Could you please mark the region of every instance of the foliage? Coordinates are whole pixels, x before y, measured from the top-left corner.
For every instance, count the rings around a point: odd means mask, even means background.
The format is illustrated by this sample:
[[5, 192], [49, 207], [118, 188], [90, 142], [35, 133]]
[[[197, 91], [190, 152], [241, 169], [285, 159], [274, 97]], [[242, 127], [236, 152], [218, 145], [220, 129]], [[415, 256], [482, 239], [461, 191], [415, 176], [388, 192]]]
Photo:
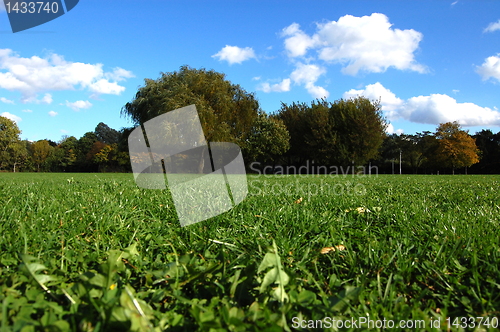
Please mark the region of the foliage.
[[40, 140], [32, 144], [31, 148], [33, 161], [36, 166], [36, 170], [39, 172], [41, 169], [41, 167], [46, 160], [50, 153], [54, 148], [50, 146], [48, 141], [46, 140]]
[[111, 128], [102, 122], [100, 122], [96, 127], [94, 132], [96, 136], [97, 140], [109, 145], [118, 143], [120, 137], [120, 133], [117, 131]]
[[225, 75], [212, 70], [208, 71], [204, 69], [194, 69], [183, 65], [178, 72], [162, 73], [161, 77], [156, 80], [146, 79], [144, 86], [139, 89], [134, 99], [123, 107], [122, 114], [128, 116], [137, 124], [141, 124], [163, 113], [190, 105], [195, 104], [201, 121], [205, 136], [207, 141], [223, 141], [237, 143], [243, 148], [246, 140], [250, 133], [252, 125], [259, 112], [259, 105], [253, 93], [249, 93], [238, 85], [233, 84], [225, 78]]
[[249, 136], [245, 145], [245, 156], [248, 161], [252, 162], [260, 160], [264, 162], [273, 161], [275, 160], [289, 149], [290, 136], [286, 127], [281, 120], [271, 116], [269, 116], [264, 113], [260, 113], [256, 119], [252, 127], [251, 135]]
[[0, 169], [7, 168], [5, 167], [15, 166], [23, 153], [22, 149], [23, 147], [20, 142], [19, 136], [21, 132], [15, 122], [5, 117], [0, 116]]
[[469, 136], [467, 132], [461, 130], [461, 126], [456, 122], [447, 122], [439, 125], [435, 134], [438, 144], [436, 157], [438, 161], [453, 169], [460, 167], [467, 167], [479, 162], [478, 151], [477, 147], [473, 138]]
[[[365, 317], [398, 321], [421, 319], [428, 325], [424, 330], [441, 331], [448, 327], [429, 329], [429, 321], [451, 317], [498, 317], [500, 302], [499, 276], [500, 243], [496, 234], [500, 211], [498, 207], [500, 178], [496, 176], [453, 177], [449, 176], [248, 176], [250, 195], [235, 208], [215, 218], [183, 228], [177, 222], [172, 199], [167, 192], [137, 188], [130, 174], [3, 174], [0, 178], [0, 299], [2, 306], [0, 325], [2, 331], [267, 331], [311, 330], [294, 325], [298, 318], [309, 322], [326, 318], [345, 319]], [[481, 326], [486, 331], [498, 330], [490, 324]], [[361, 185], [365, 190], [355, 191]], [[364, 330], [352, 328], [345, 331]]]
[[382, 114], [379, 102], [369, 100], [364, 97], [359, 97], [347, 100], [340, 100], [328, 103], [325, 99], [313, 101], [310, 106], [303, 103], [289, 105], [283, 104], [277, 115], [285, 124], [291, 135], [291, 146], [288, 156], [291, 163], [296, 161], [300, 164], [305, 160], [314, 160], [326, 165], [346, 166], [351, 164], [358, 165], [363, 165], [378, 156], [379, 150], [385, 137], [386, 121]]

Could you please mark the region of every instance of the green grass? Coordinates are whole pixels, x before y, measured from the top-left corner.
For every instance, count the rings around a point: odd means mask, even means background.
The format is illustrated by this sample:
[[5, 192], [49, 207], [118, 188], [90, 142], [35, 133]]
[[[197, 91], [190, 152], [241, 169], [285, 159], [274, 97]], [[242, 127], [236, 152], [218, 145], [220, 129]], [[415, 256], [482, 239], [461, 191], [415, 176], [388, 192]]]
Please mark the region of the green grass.
[[[424, 320], [425, 327], [412, 330], [433, 331], [446, 330], [445, 318], [466, 317], [483, 317], [500, 326], [500, 235], [500, 176], [407, 176], [403, 175], [355, 176], [248, 176], [250, 194], [239, 206], [217, 217], [183, 228], [179, 226], [171, 198], [167, 191], [139, 189], [130, 174], [21, 174], [1, 173], [0, 178], [0, 331], [271, 331], [294, 330], [294, 319], [319, 320], [326, 317], [350, 320], [365, 317], [398, 321], [405, 319]], [[322, 254], [320, 249], [341, 245], [346, 249]], [[382, 330], [365, 326], [342, 331]], [[482, 326], [478, 331], [499, 330], [491, 324]], [[439, 319], [441, 328], [432, 328], [429, 321]], [[472, 330], [455, 325], [450, 325], [451, 331]]]

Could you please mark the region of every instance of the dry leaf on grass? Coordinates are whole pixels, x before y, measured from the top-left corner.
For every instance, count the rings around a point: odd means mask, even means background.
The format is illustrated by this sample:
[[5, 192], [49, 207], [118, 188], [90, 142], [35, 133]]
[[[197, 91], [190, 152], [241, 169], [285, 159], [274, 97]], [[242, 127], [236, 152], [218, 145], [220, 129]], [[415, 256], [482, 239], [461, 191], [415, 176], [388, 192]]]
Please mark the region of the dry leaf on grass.
[[321, 249], [321, 253], [324, 254], [326, 254], [333, 251], [341, 251], [346, 250], [346, 247], [343, 245], [336, 245], [338, 246], [330, 247], [326, 247]]
[[295, 201], [295, 204], [300, 204], [302, 202], [303, 198], [301, 196], [299, 199]]

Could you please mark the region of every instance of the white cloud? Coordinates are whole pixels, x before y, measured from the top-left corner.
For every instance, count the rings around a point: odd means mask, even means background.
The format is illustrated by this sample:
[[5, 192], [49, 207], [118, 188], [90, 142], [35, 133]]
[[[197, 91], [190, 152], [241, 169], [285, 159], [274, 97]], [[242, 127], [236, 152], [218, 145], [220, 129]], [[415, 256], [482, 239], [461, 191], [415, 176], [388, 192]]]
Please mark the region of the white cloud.
[[67, 134], [70, 132], [67, 130], [62, 129], [59, 131], [63, 134]]
[[279, 83], [271, 85], [270, 84], [266, 82], [261, 84], [258, 88], [258, 90], [260, 90], [266, 93], [273, 92], [285, 92], [290, 91], [290, 87], [291, 81], [289, 78], [283, 80]]
[[367, 86], [361, 90], [351, 90], [343, 94], [345, 98], [362, 95], [370, 99], [381, 99], [382, 109], [389, 120], [397, 120], [401, 119], [417, 123], [430, 124], [436, 125], [440, 123], [457, 121], [463, 126], [484, 126], [493, 125], [500, 126], [500, 112], [495, 108], [482, 107], [473, 103], [460, 103], [450, 96], [443, 94], [432, 94], [428, 96], [422, 96], [412, 97], [405, 101], [399, 98], [388, 89], [378, 82]]
[[403, 104], [403, 100], [399, 98], [391, 91], [383, 86], [381, 83], [377, 82], [377, 83], [365, 86], [365, 89], [358, 90], [352, 89], [348, 91], [343, 94], [343, 98], [346, 99], [359, 96], [364, 96], [371, 100], [380, 100], [382, 108], [386, 115], [389, 119], [398, 118], [398, 111]]
[[400, 135], [404, 133], [404, 131], [403, 129], [399, 129], [395, 130], [393, 125], [390, 122], [387, 126], [386, 131], [389, 135], [392, 134], [397, 133], [395, 134]]
[[49, 111], [48, 114], [52, 117], [56, 116], [57, 114], [58, 116], [58, 113], [54, 111]]
[[72, 102], [66, 101], [66, 103], [65, 105], [69, 107], [75, 111], [79, 111], [82, 109], [87, 109], [91, 107], [92, 105], [93, 104], [88, 101], [78, 100], [80, 101]]
[[294, 23], [289, 26], [283, 29], [281, 33], [282, 37], [287, 37], [285, 40], [285, 47], [290, 57], [304, 56], [307, 53], [308, 49], [312, 48], [318, 44], [317, 38], [309, 36], [300, 29], [300, 24]]
[[498, 22], [493, 22], [488, 25], [483, 31], [483, 33], [492, 32], [499, 30], [500, 30], [500, 20], [496, 21]]
[[4, 112], [0, 114], [0, 116], [7, 118], [17, 123], [23, 120], [21, 119], [23, 118], [19, 118], [21, 117], [15, 115], [8, 112]]
[[356, 75], [359, 71], [374, 72], [384, 72], [390, 67], [402, 70], [416, 71], [421, 73], [426, 72], [427, 68], [415, 61], [414, 53], [418, 48], [419, 44], [423, 37], [422, 33], [412, 29], [402, 30], [393, 28], [386, 15], [378, 13], [374, 13], [369, 16], [358, 17], [346, 15], [335, 21], [318, 24], [316, 33], [310, 36], [301, 31], [299, 25], [295, 23], [284, 29], [282, 35], [285, 39], [285, 47], [290, 57], [306, 56], [308, 49], [316, 49], [319, 59], [330, 62], [339, 63], [345, 65], [341, 72], [351, 75]]
[[248, 60], [252, 58], [256, 58], [255, 54], [253, 49], [249, 47], [242, 48], [235, 46], [231, 46], [227, 45], [221, 49], [218, 53], [211, 56], [214, 58], [218, 58], [219, 61], [227, 61], [231, 65], [235, 63], [239, 63], [240, 64], [244, 61]]
[[322, 87], [314, 85], [320, 76], [326, 73], [326, 69], [313, 64], [306, 64], [298, 63], [296, 69], [291, 73], [290, 77], [292, 81], [296, 84], [300, 85], [304, 85], [307, 91], [315, 98], [326, 98], [330, 95], [328, 91]]
[[483, 80], [488, 80], [489, 78], [493, 78], [499, 81], [500, 83], [500, 53], [496, 55], [498, 56], [491, 56], [485, 59], [484, 63], [476, 68], [476, 72], [480, 75], [481, 75]]
[[29, 109], [24, 109], [26, 110], [22, 110], [22, 112], [28, 113], [32, 113], [33, 111]]
[[132, 72], [119, 67], [115, 67], [113, 71], [114, 72], [104, 73], [104, 77], [107, 79], [116, 81], [117, 82], [126, 80], [128, 78], [132, 78], [136, 76], [132, 73]]
[[[66, 61], [62, 56], [56, 54], [52, 54], [44, 59], [34, 55], [30, 58], [23, 58], [18, 55], [9, 49], [0, 49], [0, 87], [12, 91], [18, 91], [22, 93], [22, 102], [37, 102], [37, 94], [49, 91], [72, 90], [79, 88], [87, 89], [95, 93], [110, 94], [119, 94], [126, 89], [116, 83], [127, 78], [134, 77], [132, 73], [121, 68], [116, 68], [111, 72], [104, 72], [102, 64], [90, 64]], [[53, 101], [50, 95], [43, 98], [39, 103], [50, 103]]]
[[0, 97], [0, 101], [7, 104], [14, 104], [14, 101], [8, 99], [4, 97]]
[[96, 82], [89, 85], [89, 90], [98, 94], [111, 94], [118, 95], [125, 90], [125, 87], [119, 85], [115, 82], [109, 82], [109, 81], [105, 79], [101, 79]]
[[413, 97], [407, 100], [401, 113], [402, 116], [413, 122], [421, 123], [440, 124], [438, 123], [457, 121], [464, 126], [500, 125], [500, 113], [487, 107], [482, 107], [472, 103], [459, 103], [453, 98], [447, 95], [441, 94], [432, 94], [429, 96], [423, 96]]

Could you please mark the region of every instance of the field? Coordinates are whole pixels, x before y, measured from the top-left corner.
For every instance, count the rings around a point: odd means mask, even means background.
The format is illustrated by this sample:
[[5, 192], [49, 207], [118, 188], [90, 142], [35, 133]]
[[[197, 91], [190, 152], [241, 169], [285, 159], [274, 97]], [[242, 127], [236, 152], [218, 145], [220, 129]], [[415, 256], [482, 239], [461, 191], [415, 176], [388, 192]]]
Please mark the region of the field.
[[[239, 206], [217, 217], [183, 228], [179, 226], [171, 198], [167, 191], [139, 189], [130, 174], [24, 174], [1, 173], [0, 181], [0, 331], [232, 331], [335, 330], [334, 319], [358, 320], [358, 324], [341, 331], [375, 331], [383, 329], [379, 321], [395, 322], [394, 330], [431, 331], [498, 331], [500, 315], [500, 176], [423, 176], [389, 175], [367, 176], [248, 176], [250, 194]], [[401, 320], [413, 320], [414, 328], [397, 328]], [[368, 322], [359, 326], [362, 317]]]

